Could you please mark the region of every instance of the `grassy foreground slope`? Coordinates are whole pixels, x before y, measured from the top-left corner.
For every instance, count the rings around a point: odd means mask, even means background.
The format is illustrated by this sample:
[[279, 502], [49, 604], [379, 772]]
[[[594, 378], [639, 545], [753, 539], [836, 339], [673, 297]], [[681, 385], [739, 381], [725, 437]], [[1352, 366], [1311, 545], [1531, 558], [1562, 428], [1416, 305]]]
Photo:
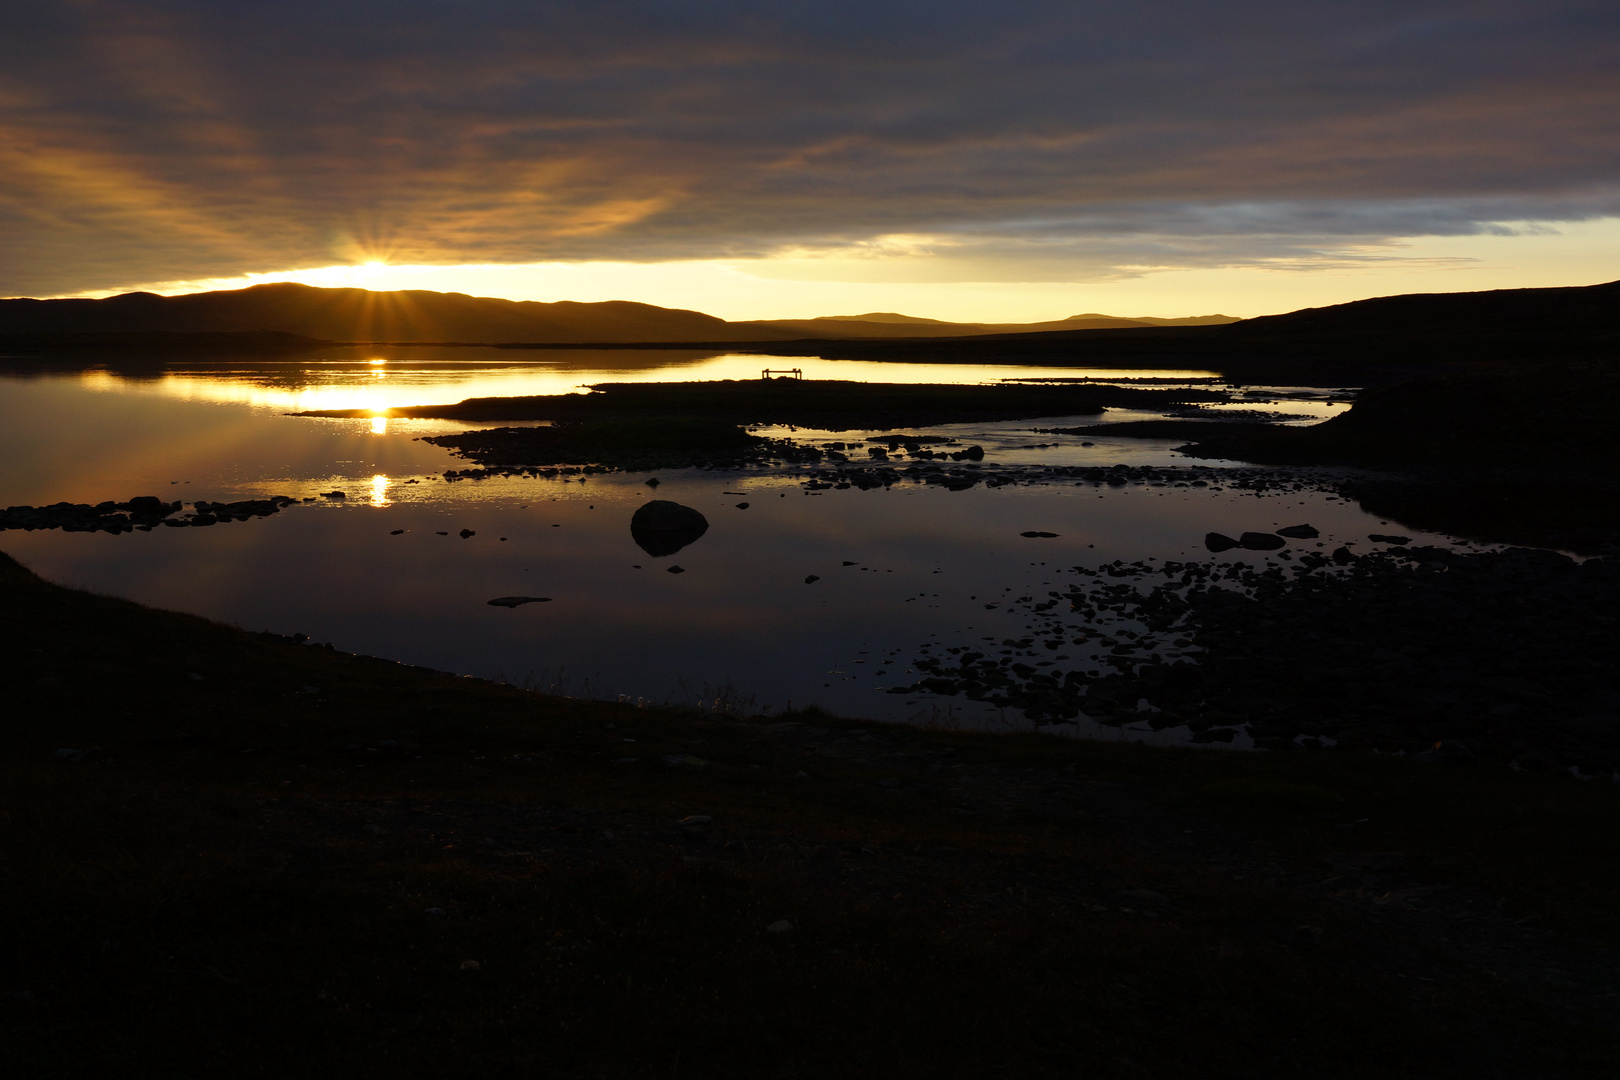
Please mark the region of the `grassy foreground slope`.
[[0, 755], [0, 1025], [17, 1075], [312, 1076], [1202, 1076], [1489, 1077], [1611, 1075], [1614, 1065], [1613, 906], [1620, 813], [1612, 786], [1351, 754], [1170, 752], [1125, 745], [878, 728], [820, 715], [732, 718], [564, 700], [314, 647], [50, 585], [0, 556], [0, 666], [7, 701]]

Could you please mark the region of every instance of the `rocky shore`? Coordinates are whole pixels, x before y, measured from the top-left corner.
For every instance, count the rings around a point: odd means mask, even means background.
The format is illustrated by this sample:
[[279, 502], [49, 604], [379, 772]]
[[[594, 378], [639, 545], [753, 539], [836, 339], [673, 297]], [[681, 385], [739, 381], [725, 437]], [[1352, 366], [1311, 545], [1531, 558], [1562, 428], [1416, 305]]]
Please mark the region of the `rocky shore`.
[[63, 502], [38, 507], [25, 505], [11, 506], [0, 512], [0, 531], [11, 529], [29, 530], [56, 529], [72, 532], [104, 532], [116, 534], [134, 531], [150, 531], [157, 527], [200, 527], [270, 515], [299, 500], [283, 495], [269, 499], [226, 502], [198, 501], [192, 504], [193, 512], [186, 515], [182, 501], [167, 502], [154, 496], [141, 496], [122, 502], [106, 501], [95, 505]]

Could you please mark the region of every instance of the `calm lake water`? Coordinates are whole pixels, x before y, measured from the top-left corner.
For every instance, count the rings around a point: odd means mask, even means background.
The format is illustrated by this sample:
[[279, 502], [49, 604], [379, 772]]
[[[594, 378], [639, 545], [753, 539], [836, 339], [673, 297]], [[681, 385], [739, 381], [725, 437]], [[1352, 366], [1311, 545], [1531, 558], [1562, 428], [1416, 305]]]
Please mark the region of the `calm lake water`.
[[[951, 491], [913, 483], [875, 490], [807, 490], [795, 471], [661, 471], [656, 496], [697, 507], [711, 523], [700, 541], [659, 559], [635, 546], [627, 526], [633, 510], [653, 496], [642, 474], [446, 482], [441, 474], [468, 464], [417, 438], [470, 425], [388, 419], [387, 408], [488, 396], [568, 392], [591, 382], [753, 378], [782, 358], [655, 351], [501, 352], [485, 349], [397, 348], [349, 351], [314, 361], [143, 361], [0, 376], [0, 505], [114, 501], [138, 495], [217, 501], [345, 490], [344, 504], [321, 500], [248, 522], [120, 535], [50, 531], [0, 533], [0, 548], [51, 580], [266, 631], [302, 633], [345, 650], [595, 697], [778, 709], [816, 704], [848, 717], [1020, 728], [1028, 721], [976, 703], [884, 692], [917, 679], [905, 663], [924, 644], [967, 644], [1019, 634], [1025, 614], [1001, 601], [1067, 587], [1066, 567], [1145, 559], [1207, 559], [1202, 536], [1310, 522], [1329, 547], [1391, 526], [1324, 490], [1133, 484], [1122, 487], [1057, 481]], [[1096, 422], [1092, 416], [933, 428], [985, 446], [985, 471], [1032, 465], [1237, 466], [1183, 459], [1163, 441], [1032, 436], [1030, 428]], [[967, 382], [1054, 377], [1216, 386], [1214, 373], [892, 364], [793, 359], [808, 377], [904, 382]], [[1344, 408], [1344, 394], [1306, 388], [1250, 387], [1247, 407], [1314, 422]], [[374, 419], [320, 420], [284, 414], [309, 407], [376, 409]], [[1080, 726], [1082, 733], [1166, 742], [1179, 733]], [[798, 431], [796, 439], [849, 441], [871, 433]], [[509, 610], [486, 602], [507, 594], [551, 598]], [[1110, 409], [1109, 422], [1160, 415]], [[1262, 553], [1233, 552], [1218, 558], [1265, 561]], [[1033, 529], [1059, 535], [1031, 541], [1018, 534]], [[1446, 539], [1402, 529], [1420, 542]]]

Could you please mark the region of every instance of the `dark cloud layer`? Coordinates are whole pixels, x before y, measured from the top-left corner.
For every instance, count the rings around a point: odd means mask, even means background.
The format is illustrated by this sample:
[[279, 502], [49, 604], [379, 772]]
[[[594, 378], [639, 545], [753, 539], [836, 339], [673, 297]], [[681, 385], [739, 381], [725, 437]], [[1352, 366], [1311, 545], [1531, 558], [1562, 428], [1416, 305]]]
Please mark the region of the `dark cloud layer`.
[[33, 294], [318, 265], [379, 255], [410, 262], [697, 258], [834, 247], [894, 235], [932, 237], [983, 276], [1032, 279], [1119, 273], [1143, 264], [1220, 265], [1259, 259], [1318, 258], [1336, 246], [1400, 235], [1471, 232], [1493, 221], [1577, 219], [1620, 212], [1620, 5], [1552, 0], [1139, 0], [1135, 2], [786, 2], [451, 0], [63, 0], [8, 9], [0, 57], [0, 292]]

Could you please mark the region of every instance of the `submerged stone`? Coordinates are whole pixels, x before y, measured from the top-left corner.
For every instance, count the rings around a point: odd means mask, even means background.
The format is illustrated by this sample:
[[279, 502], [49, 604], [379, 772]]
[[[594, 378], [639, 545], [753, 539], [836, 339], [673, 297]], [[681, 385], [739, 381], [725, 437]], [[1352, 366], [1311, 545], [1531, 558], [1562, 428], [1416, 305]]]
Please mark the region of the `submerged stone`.
[[1256, 532], [1244, 532], [1239, 539], [1240, 546], [1248, 550], [1276, 550], [1286, 546], [1286, 541], [1276, 533]]

